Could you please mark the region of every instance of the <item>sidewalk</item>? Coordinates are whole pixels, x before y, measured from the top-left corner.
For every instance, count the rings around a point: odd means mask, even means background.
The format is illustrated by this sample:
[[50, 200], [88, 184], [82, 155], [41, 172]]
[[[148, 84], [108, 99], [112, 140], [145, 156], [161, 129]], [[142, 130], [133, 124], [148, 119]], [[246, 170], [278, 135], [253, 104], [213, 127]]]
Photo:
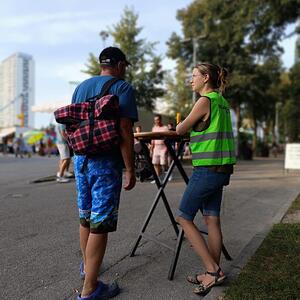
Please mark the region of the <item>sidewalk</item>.
[[[222, 219], [224, 242], [234, 260], [233, 262], [222, 261], [223, 269], [229, 274], [229, 278], [235, 276], [258, 247], [273, 224], [279, 222], [290, 204], [296, 197], [300, 191], [300, 173], [291, 173], [286, 175], [283, 170], [283, 161], [279, 159], [257, 159], [253, 161], [239, 163], [232, 178], [231, 185], [226, 188]], [[201, 263], [186, 241], [184, 241], [173, 281], [168, 281], [167, 276], [171, 260], [172, 252], [152, 242], [143, 240], [142, 246], [136, 252], [137, 256], [132, 258], [127, 256], [136, 237], [139, 229], [152, 201], [151, 193], [154, 197], [155, 190], [144, 184], [139, 184], [132, 193], [141, 197], [136, 201], [127, 196], [122, 202], [121, 212], [128, 205], [138, 208], [139, 212], [133, 226], [129, 224], [127, 220], [121, 218], [119, 235], [126, 239], [126, 245], [122, 245], [124, 255], [110, 266], [103, 274], [104, 278], [109, 279], [118, 278], [121, 286], [125, 289], [117, 299], [199, 299], [199, 296], [193, 295], [192, 288], [185, 280], [186, 274], [193, 274], [201, 270]], [[155, 234], [157, 238], [166, 243], [175, 246], [175, 235], [166, 214], [164, 207], [160, 204], [154, 214], [146, 232]], [[176, 180], [167, 186], [166, 193], [173, 210], [175, 211], [184, 190], [184, 183]], [[213, 289], [204, 299], [216, 299], [226, 285]], [[201, 225], [201, 218], [197, 218], [198, 224]], [[186, 167], [188, 174], [192, 168]], [[109, 260], [110, 253], [106, 259]]]
[[[74, 182], [59, 185], [54, 181], [32, 184], [34, 180], [55, 174], [57, 167], [57, 158], [46, 158], [34, 157], [29, 160], [0, 157], [0, 185], [1, 189], [0, 232], [0, 300], [35, 300], [76, 299], [76, 291], [81, 290], [82, 282], [79, 278], [79, 264], [81, 260], [78, 237], [78, 215]], [[128, 257], [157, 191], [156, 186], [148, 182], [138, 183], [131, 192], [122, 192], [118, 228], [117, 232], [110, 234], [107, 251], [102, 269], [101, 277], [105, 281], [118, 279], [123, 292], [114, 299], [127, 300], [143, 299], [148, 300], [167, 300], [200, 299], [192, 291], [192, 286], [185, 281], [186, 275], [204, 271], [198, 258], [184, 239], [173, 282], [167, 279], [173, 252], [153, 242], [142, 239], [135, 257]], [[230, 185], [226, 190], [223, 204], [222, 223], [225, 244], [234, 261], [230, 262], [222, 260], [221, 264], [229, 278], [226, 284], [230, 284], [230, 278], [239, 272], [241, 268], [258, 247], [273, 224], [279, 222], [290, 204], [300, 192], [300, 172], [293, 172], [286, 174], [283, 170], [283, 159], [256, 159], [252, 161], [238, 163]], [[175, 247], [176, 237], [162, 201], [160, 201], [145, 233], [151, 234], [168, 245]], [[165, 190], [171, 209], [175, 213], [185, 188], [184, 183], [177, 171]], [[204, 299], [216, 299], [224, 286], [214, 288]], [[190, 164], [185, 162], [184, 167], [189, 175], [192, 170]], [[197, 216], [196, 221], [201, 226], [201, 217]]]

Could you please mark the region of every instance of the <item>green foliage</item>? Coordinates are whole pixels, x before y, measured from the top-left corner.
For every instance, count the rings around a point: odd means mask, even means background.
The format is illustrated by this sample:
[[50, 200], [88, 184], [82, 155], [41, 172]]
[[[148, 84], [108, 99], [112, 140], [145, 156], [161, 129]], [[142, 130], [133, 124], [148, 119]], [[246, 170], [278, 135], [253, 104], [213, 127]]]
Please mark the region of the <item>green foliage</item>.
[[[161, 61], [161, 57], [154, 54], [155, 43], [148, 42], [144, 39], [138, 38], [142, 30], [142, 27], [138, 27], [137, 23], [138, 19], [138, 15], [132, 10], [126, 7], [120, 20], [117, 24], [112, 26], [108, 32], [113, 38], [116, 45], [121, 48], [126, 55], [128, 60], [133, 66], [127, 68], [126, 79], [132, 84], [136, 91], [136, 99], [138, 107], [143, 107], [149, 110], [153, 110], [155, 100], [160, 97], [163, 96], [164, 92], [162, 85], [165, 72], [162, 70]], [[90, 54], [85, 72], [93, 76], [99, 74], [100, 67], [97, 58], [92, 54]]]
[[86, 70], [82, 70], [82, 72], [86, 73], [92, 76], [94, 76], [99, 75], [101, 70], [98, 58], [92, 53], [89, 54], [88, 62], [84, 65], [88, 68]]
[[177, 112], [181, 113], [182, 117], [187, 116], [191, 109], [193, 104], [192, 101], [192, 94], [191, 89], [187, 81], [190, 74], [186, 74], [186, 68], [183, 60], [178, 58], [174, 77], [169, 74], [166, 78], [166, 86], [168, 91], [165, 97], [165, 101], [166, 101], [169, 107], [169, 114], [175, 116]]
[[290, 83], [286, 92], [286, 100], [283, 107], [283, 115], [285, 120], [285, 124], [286, 134], [288, 137], [290, 142], [300, 141], [300, 108], [299, 104], [300, 100], [300, 62], [293, 66], [293, 67], [290, 71], [289, 75]]
[[138, 15], [132, 10], [125, 8], [124, 13], [119, 23], [114, 26], [110, 33], [113, 37], [116, 44], [128, 55], [128, 60], [132, 63], [132, 67], [128, 69], [127, 78], [133, 85], [136, 90], [136, 97], [138, 106], [143, 107], [149, 110], [153, 110], [154, 106], [154, 101], [159, 97], [163, 96], [164, 92], [162, 85], [163, 78], [165, 73], [162, 69], [161, 62], [161, 57], [155, 55], [154, 52], [155, 43], [148, 42], [144, 39], [137, 38], [143, 28], [137, 26]]
[[265, 124], [269, 131], [274, 127], [275, 109], [275, 104], [280, 101], [276, 87], [280, 81], [280, 75], [282, 71], [280, 57], [282, 50], [278, 43], [285, 37], [284, 32], [287, 25], [296, 21], [300, 13], [300, 0], [269, 0], [263, 1], [257, 0], [249, 1], [217, 0], [206, 0], [198, 1], [194, 0], [187, 8], [178, 11], [177, 18], [181, 23], [183, 28], [183, 38], [173, 33], [168, 42], [168, 56], [174, 59], [183, 59], [186, 63], [186, 67], [191, 68], [193, 51], [192, 38], [197, 38], [197, 61], [208, 61], [226, 67], [230, 74], [230, 83], [225, 95], [231, 102], [233, 108], [238, 112], [242, 109], [242, 114], [250, 116], [255, 124]]

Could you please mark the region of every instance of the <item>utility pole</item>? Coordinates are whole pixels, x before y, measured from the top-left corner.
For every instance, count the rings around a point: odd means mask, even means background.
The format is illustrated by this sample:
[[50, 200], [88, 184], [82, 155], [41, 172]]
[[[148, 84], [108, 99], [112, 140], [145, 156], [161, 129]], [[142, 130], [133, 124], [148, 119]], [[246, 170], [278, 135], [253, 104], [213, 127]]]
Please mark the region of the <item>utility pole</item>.
[[[193, 52], [193, 67], [195, 67], [197, 63], [197, 54], [198, 46], [197, 41], [199, 38], [194, 37], [192, 38]], [[193, 103], [197, 102], [196, 101], [196, 92], [193, 91]]]
[[[197, 64], [198, 45], [198, 41], [201, 40], [203, 40], [207, 38], [207, 34], [202, 34], [202, 35], [195, 37], [192, 38], [193, 54], [193, 66], [194, 68]], [[196, 98], [196, 92], [193, 92], [193, 102], [195, 103], [197, 99]]]

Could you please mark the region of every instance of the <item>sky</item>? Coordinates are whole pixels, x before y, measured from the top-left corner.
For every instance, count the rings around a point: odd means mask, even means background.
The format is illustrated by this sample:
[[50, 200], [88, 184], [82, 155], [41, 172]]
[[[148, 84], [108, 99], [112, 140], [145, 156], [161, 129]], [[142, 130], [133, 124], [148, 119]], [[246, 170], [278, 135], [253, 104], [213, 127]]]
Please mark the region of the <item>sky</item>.
[[[138, 26], [143, 28], [139, 37], [144, 38], [150, 42], [159, 42], [156, 46], [156, 53], [162, 55], [164, 68], [171, 69], [175, 66], [173, 62], [165, 56], [167, 49], [166, 42], [174, 31], [181, 35], [181, 24], [176, 18], [177, 10], [188, 6], [193, 0], [153, 0], [149, 1], [135, 0], [112, 0], [108, 2], [99, 0], [63, 0], [40, 1], [34, 0], [0, 0], [0, 62], [17, 51], [33, 55], [35, 63], [35, 104], [40, 105], [51, 103], [69, 103], [75, 86], [72, 82], [77, 82], [85, 79], [89, 76], [81, 72], [84, 68], [90, 52], [98, 56], [103, 47], [111, 46], [114, 41], [110, 38], [106, 40], [105, 45], [99, 35], [99, 31], [106, 30], [119, 22], [125, 7], [133, 8], [139, 17]], [[285, 67], [290, 68], [294, 62], [295, 43], [296, 37], [294, 36], [283, 41], [282, 45], [285, 51], [282, 58]], [[47, 126], [49, 122], [53, 122], [53, 114], [45, 113], [35, 113], [35, 127]], [[289, 27], [286, 32], [291, 31], [293, 27]]]

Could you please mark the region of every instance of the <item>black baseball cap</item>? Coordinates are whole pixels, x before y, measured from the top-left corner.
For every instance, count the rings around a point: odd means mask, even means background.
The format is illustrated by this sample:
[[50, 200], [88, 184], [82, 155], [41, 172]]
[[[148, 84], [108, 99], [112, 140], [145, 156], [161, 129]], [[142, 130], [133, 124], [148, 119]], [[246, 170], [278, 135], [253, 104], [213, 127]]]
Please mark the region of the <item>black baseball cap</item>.
[[127, 61], [126, 56], [119, 48], [115, 47], [107, 47], [100, 53], [99, 58], [100, 65], [107, 66], [113, 66], [117, 64], [118, 62], [123, 61], [128, 65], [132, 65]]

